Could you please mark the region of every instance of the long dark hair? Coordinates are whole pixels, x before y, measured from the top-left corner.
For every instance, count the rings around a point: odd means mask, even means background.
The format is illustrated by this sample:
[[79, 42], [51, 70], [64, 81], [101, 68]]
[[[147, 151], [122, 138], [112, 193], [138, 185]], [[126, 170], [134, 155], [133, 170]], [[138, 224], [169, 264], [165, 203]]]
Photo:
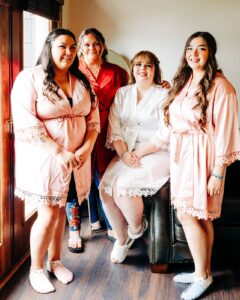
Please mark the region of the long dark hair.
[[217, 59], [216, 61], [217, 44], [215, 38], [208, 32], [204, 32], [198, 31], [191, 35], [188, 39], [185, 45], [184, 51], [177, 71], [174, 77], [172, 87], [169, 92], [169, 96], [164, 105], [163, 108], [166, 124], [170, 125], [169, 124], [169, 105], [173, 102], [174, 98], [178, 95], [189, 79], [192, 73], [192, 70], [188, 64], [186, 58], [186, 52], [189, 45], [194, 38], [201, 37], [204, 39], [208, 47], [209, 54], [207, 62], [205, 66], [205, 74], [199, 84], [199, 88], [195, 95], [198, 104], [193, 108], [200, 107], [201, 111], [200, 118], [198, 122], [203, 131], [207, 123], [207, 119], [206, 112], [208, 105], [207, 95], [211, 89], [213, 85], [213, 79], [215, 78], [218, 68]]
[[149, 63], [154, 65], [155, 67], [155, 71], [153, 81], [156, 84], [161, 84], [161, 72], [160, 65], [159, 67], [160, 62], [156, 55], [149, 51], [141, 51], [136, 54], [135, 55], [131, 61], [130, 72], [129, 84], [134, 84], [136, 81], [133, 74], [133, 69], [134, 65], [139, 58], [143, 58], [144, 59]]
[[105, 39], [103, 35], [100, 31], [95, 28], [85, 28], [81, 33], [79, 37], [78, 45], [79, 49], [78, 55], [81, 56], [83, 55], [81, 49], [82, 49], [82, 45], [84, 37], [90, 34], [93, 34], [97, 40], [100, 44], [101, 45], [101, 49], [104, 49], [101, 58], [104, 60], [102, 61], [106, 61], [106, 57], [108, 53], [105, 43]]
[[[51, 102], [55, 102], [51, 94], [56, 94], [60, 101], [61, 97], [59, 91], [59, 87], [54, 79], [55, 74], [54, 67], [54, 63], [52, 58], [51, 51], [52, 45], [56, 38], [61, 35], [66, 35], [71, 37], [76, 44], [76, 39], [74, 34], [68, 29], [58, 28], [49, 33], [44, 43], [43, 48], [39, 57], [37, 61], [37, 65], [41, 64], [46, 76], [43, 83], [44, 87], [43, 93]], [[79, 61], [77, 55], [69, 69], [69, 72], [79, 79], [83, 85], [90, 94], [91, 102], [95, 102], [95, 96], [92, 91], [91, 86], [88, 80], [84, 74], [80, 71], [78, 67], [79, 65]]]

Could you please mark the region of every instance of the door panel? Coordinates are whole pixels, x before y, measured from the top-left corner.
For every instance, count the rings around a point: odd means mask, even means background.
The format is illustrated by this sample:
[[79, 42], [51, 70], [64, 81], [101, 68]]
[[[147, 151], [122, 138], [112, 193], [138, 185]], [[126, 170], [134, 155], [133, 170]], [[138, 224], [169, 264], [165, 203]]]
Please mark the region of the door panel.
[[10, 7], [7, 2], [0, 1], [0, 46], [1, 44], [0, 53], [0, 87], [1, 85], [0, 94], [0, 147], [0, 276], [3, 276], [11, 268], [11, 235], [12, 233], [10, 224], [11, 214], [11, 205], [10, 196], [11, 192], [10, 177], [10, 158], [11, 152], [10, 137], [11, 133], [8, 131], [11, 129], [9, 100], [10, 88], [10, 42], [9, 38], [10, 16]]

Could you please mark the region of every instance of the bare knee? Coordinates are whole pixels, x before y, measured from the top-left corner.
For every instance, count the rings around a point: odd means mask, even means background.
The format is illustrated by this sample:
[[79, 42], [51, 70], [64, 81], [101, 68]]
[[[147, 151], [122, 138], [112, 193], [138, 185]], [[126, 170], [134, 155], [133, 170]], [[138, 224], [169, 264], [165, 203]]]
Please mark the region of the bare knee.
[[100, 195], [103, 205], [107, 205], [113, 202], [113, 198], [104, 191], [102, 190], [100, 190]]
[[186, 227], [185, 226], [192, 224], [196, 222], [196, 218], [186, 214], [185, 213], [181, 211], [177, 211], [177, 216], [179, 220], [182, 225], [182, 226]]
[[59, 206], [40, 206], [42, 207], [38, 207], [38, 214], [37, 219], [36, 221], [41, 223], [42, 225], [46, 227], [53, 226], [55, 225], [59, 217], [60, 210]]

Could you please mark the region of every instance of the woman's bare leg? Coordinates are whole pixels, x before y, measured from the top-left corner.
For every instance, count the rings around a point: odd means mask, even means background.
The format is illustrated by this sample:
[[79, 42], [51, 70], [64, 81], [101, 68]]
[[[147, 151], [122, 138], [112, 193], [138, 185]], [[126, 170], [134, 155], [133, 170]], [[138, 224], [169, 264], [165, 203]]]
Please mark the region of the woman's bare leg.
[[61, 256], [61, 254], [62, 242], [65, 228], [66, 220], [66, 216], [65, 207], [61, 207], [59, 210], [58, 218], [57, 218], [54, 229], [52, 237], [50, 244], [48, 248], [48, 260], [51, 261], [60, 260]]
[[126, 241], [128, 236], [127, 235], [127, 225], [126, 220], [118, 206], [116, 204], [113, 198], [104, 192], [102, 190], [101, 194], [103, 207], [110, 224], [111, 224], [113, 230], [120, 245], [123, 245]]
[[199, 277], [204, 278], [207, 276], [208, 263], [208, 242], [206, 233], [202, 226], [201, 221], [200, 221], [196, 218], [182, 213], [178, 213], [178, 217], [183, 227], [188, 244], [190, 250], [192, 255], [195, 267], [195, 276]]
[[47, 206], [43, 205], [38, 207], [38, 214], [37, 218], [34, 223], [31, 230], [30, 241], [31, 263], [31, 269], [34, 270], [43, 268], [44, 257], [46, 253], [52, 239], [59, 213], [59, 207], [57, 206], [51, 207], [53, 206]]
[[132, 198], [124, 197], [115, 197], [115, 200], [118, 207], [119, 207], [128, 223], [131, 231], [134, 234], [138, 233], [141, 231], [142, 227], [142, 220], [144, 207], [142, 197], [130, 197]]

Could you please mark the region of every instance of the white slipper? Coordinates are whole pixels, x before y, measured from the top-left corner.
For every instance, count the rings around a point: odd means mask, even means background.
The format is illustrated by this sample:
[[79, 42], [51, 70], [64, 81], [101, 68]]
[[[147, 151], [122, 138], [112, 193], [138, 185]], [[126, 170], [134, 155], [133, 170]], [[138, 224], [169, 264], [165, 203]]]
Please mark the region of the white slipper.
[[142, 222], [142, 227], [139, 233], [133, 234], [131, 231], [129, 225], [128, 228], [128, 235], [130, 239], [135, 239], [133, 240], [140, 238], [146, 230], [148, 227], [148, 222], [144, 216]]
[[134, 242], [134, 240], [128, 238], [125, 244], [120, 246], [118, 240], [115, 241], [113, 249], [111, 253], [111, 261], [114, 263], [122, 263], [125, 259], [128, 251]]
[[56, 261], [47, 262], [47, 269], [50, 273], [54, 274], [57, 279], [64, 284], [66, 284], [70, 283], [73, 279], [73, 273], [69, 270], [62, 264], [60, 260], [56, 260]]
[[195, 278], [195, 274], [194, 272], [192, 273], [181, 273], [174, 276], [173, 279], [174, 282], [187, 284], [189, 283], [193, 283]]
[[181, 299], [187, 300], [191, 300], [198, 299], [209, 287], [212, 284], [213, 280], [212, 276], [208, 276], [208, 278], [199, 278], [195, 277], [194, 281], [181, 295]]
[[55, 290], [54, 286], [51, 283], [46, 276], [43, 271], [43, 269], [39, 269], [35, 270], [30, 270], [29, 279], [32, 287], [36, 292], [45, 294], [48, 293], [54, 292]]

